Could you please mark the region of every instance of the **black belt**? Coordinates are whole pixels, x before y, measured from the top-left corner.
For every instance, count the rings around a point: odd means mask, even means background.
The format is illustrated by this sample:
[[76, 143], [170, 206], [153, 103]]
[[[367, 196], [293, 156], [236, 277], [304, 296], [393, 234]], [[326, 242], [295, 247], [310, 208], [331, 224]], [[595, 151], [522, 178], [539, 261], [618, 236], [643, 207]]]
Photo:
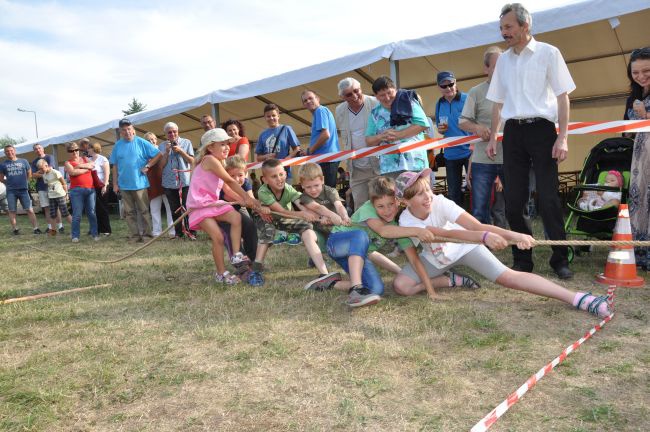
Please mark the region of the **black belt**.
[[540, 117], [531, 117], [527, 118], [514, 118], [507, 120], [507, 122], [511, 122], [515, 124], [521, 125], [532, 124], [542, 121], [548, 121], [547, 119]]

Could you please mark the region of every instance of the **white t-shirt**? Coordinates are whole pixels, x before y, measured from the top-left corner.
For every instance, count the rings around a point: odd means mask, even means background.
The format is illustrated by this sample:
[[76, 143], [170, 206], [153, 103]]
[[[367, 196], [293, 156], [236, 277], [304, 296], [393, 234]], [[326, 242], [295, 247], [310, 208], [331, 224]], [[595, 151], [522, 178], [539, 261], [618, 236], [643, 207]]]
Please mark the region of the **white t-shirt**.
[[43, 175], [43, 179], [46, 184], [48, 188], [48, 198], [57, 198], [64, 197], [66, 194], [60, 181], [63, 177], [57, 169], [53, 168], [48, 172]]
[[[455, 223], [459, 216], [465, 212], [465, 210], [452, 201], [441, 195], [434, 195], [431, 205], [431, 210], [427, 218], [423, 220], [416, 217], [410, 212], [408, 208], [401, 214], [399, 221], [399, 226], [424, 228], [427, 227], [442, 228], [448, 230], [462, 230], [466, 229]], [[479, 245], [473, 244], [447, 243], [432, 243], [430, 244], [422, 244], [422, 251], [421, 256], [437, 268], [443, 268], [452, 264]], [[416, 246], [420, 243], [418, 237], [410, 238]]]
[[539, 42], [532, 38], [520, 54], [516, 54], [512, 48], [503, 53], [498, 60], [492, 77], [486, 99], [503, 104], [501, 115], [502, 119], [538, 117], [542, 117], [552, 122], [557, 121], [557, 96], [566, 93], [570, 93], [576, 88], [562, 55], [556, 47], [545, 43]]
[[[360, 111], [355, 114], [348, 107], [349, 124], [352, 143], [352, 149], [356, 150], [366, 148], [367, 146], [365, 139], [365, 134], [366, 122], [365, 113], [362, 106]], [[361, 158], [353, 161], [355, 167], [366, 168], [371, 166], [368, 158]]]
[[94, 169], [97, 173], [98, 178], [103, 182], [104, 182], [104, 174], [105, 176], [104, 167], [104, 163], [108, 163], [108, 159], [104, 156], [99, 154], [97, 154], [94, 163]]

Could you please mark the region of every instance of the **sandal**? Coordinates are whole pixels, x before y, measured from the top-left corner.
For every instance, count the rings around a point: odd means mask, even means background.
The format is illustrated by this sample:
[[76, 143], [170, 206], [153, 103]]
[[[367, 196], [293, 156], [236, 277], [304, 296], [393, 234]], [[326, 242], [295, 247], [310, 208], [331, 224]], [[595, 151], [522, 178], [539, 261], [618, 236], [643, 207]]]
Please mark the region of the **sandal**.
[[215, 281], [218, 283], [222, 283], [227, 285], [231, 285], [236, 284], [240, 282], [240, 280], [237, 276], [232, 274], [228, 271], [225, 271], [223, 274], [215, 273]]
[[[609, 316], [612, 312], [608, 299], [607, 295], [599, 296], [595, 296], [588, 292], [583, 295], [578, 302], [575, 309], [584, 310], [592, 314], [602, 318]], [[588, 303], [583, 301], [589, 298], [590, 296], [591, 298]], [[605, 308], [600, 307], [604, 304]]]
[[[449, 271], [449, 278], [451, 283], [451, 287], [462, 287], [466, 288], [477, 289], [481, 287], [479, 283], [472, 278], [463, 274], [451, 271]], [[461, 278], [460, 285], [456, 281], [456, 276]]]

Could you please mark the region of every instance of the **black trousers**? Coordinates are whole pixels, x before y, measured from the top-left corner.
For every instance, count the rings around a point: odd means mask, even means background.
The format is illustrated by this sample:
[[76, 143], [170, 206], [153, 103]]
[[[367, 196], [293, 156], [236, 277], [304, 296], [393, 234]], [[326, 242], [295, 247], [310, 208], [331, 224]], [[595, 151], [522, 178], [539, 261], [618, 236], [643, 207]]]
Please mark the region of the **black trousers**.
[[[525, 125], [509, 119], [505, 125], [503, 139], [504, 169], [504, 192], [506, 207], [506, 216], [511, 230], [522, 233], [532, 234], [524, 219], [524, 208], [529, 198], [529, 171], [532, 163], [536, 181], [536, 190], [538, 198], [538, 212], [542, 219], [545, 230], [550, 240], [566, 240], [561, 202], [558, 190], [558, 165], [556, 160], [552, 158], [552, 148], [557, 137], [554, 124], [544, 119]], [[520, 250], [512, 246], [514, 263], [525, 269], [533, 269], [532, 250]], [[568, 265], [568, 248], [564, 246], [554, 246], [550, 262], [552, 269]]]
[[[169, 203], [172, 214], [174, 220], [178, 219], [183, 212], [179, 210], [180, 211], [176, 211], [181, 207], [181, 200], [179, 196], [179, 189], [175, 189], [163, 188], [165, 196], [166, 196]], [[182, 187], [182, 206], [186, 209], [187, 194], [188, 196], [189, 186]], [[182, 227], [182, 222], [178, 221], [175, 225], [175, 232], [178, 237], [183, 237], [184, 235]], [[189, 218], [187, 215], [184, 219], [188, 228], [189, 228]]]
[[112, 233], [109, 216], [108, 197], [108, 192], [102, 196], [101, 192], [101, 188], [95, 188], [96, 206], [95, 210], [97, 219], [98, 227], [98, 233]]

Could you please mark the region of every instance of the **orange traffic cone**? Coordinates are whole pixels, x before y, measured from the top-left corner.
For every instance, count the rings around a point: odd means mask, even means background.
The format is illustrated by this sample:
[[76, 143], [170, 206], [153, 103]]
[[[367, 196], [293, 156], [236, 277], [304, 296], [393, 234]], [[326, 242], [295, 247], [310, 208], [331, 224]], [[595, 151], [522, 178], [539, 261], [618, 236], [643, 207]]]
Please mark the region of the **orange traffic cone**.
[[[642, 287], [644, 284], [644, 279], [636, 275], [636, 265], [634, 255], [634, 248], [631, 246], [613, 246], [608, 255], [606, 266], [604, 272], [596, 276], [596, 282], [609, 285], [615, 285], [621, 287]], [[620, 204], [617, 222], [613, 234], [613, 240], [632, 241], [631, 227], [629, 219], [629, 212], [627, 204]]]

